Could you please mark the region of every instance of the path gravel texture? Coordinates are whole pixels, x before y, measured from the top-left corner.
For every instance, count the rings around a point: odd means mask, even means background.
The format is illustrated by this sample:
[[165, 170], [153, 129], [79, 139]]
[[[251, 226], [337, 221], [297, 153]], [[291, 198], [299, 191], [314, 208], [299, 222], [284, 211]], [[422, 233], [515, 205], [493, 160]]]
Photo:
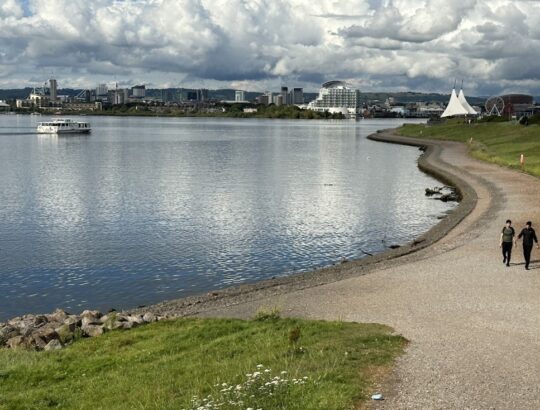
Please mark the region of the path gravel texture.
[[277, 306], [285, 315], [317, 319], [383, 323], [391, 326], [411, 341], [405, 354], [399, 359], [394, 374], [381, 388], [386, 400], [372, 403], [373, 408], [396, 409], [540, 409], [540, 251], [534, 249], [531, 270], [524, 269], [521, 245], [514, 249], [512, 264], [508, 268], [503, 265], [499, 244], [500, 232], [507, 218], [512, 219], [518, 232], [528, 219], [540, 230], [540, 180], [525, 174], [478, 161], [468, 156], [466, 145], [450, 142], [439, 142], [442, 150], [434, 165], [461, 178], [476, 192], [477, 201], [472, 212], [443, 238], [426, 248], [394, 260], [364, 274], [312, 287], [267, 295], [227, 306], [210, 306], [198, 313], [203, 316], [252, 317], [259, 308]]

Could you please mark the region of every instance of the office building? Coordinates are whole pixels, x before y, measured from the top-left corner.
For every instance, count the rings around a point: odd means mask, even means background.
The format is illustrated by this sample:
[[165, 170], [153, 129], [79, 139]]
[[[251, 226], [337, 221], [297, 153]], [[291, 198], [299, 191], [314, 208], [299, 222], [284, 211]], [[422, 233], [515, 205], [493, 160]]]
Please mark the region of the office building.
[[96, 97], [104, 97], [108, 95], [108, 88], [106, 84], [99, 84], [96, 88]]
[[209, 99], [208, 94], [208, 89], [198, 89], [197, 92], [197, 101], [203, 102], [208, 100]]
[[281, 93], [282, 99], [281, 103], [282, 105], [286, 105], [289, 103], [288, 99], [289, 101], [288, 87], [284, 86], [282, 86], [281, 89]]
[[49, 90], [50, 100], [54, 102], [55, 101], [57, 100], [57, 81], [54, 79], [50, 79], [49, 82]]
[[304, 104], [304, 101], [303, 88], [293, 88], [290, 93], [289, 96], [290, 104], [299, 105]]
[[145, 96], [145, 85], [136, 85], [131, 88], [133, 98], [144, 98]]
[[235, 93], [235, 102], [245, 102], [245, 91], [240, 90], [236, 90]]

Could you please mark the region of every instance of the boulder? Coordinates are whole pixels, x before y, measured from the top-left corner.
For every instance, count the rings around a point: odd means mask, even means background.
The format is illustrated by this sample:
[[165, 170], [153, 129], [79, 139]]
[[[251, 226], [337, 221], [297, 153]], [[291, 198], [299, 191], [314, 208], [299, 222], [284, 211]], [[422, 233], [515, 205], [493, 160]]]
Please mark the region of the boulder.
[[82, 328], [81, 328], [84, 334], [85, 335], [89, 337], [94, 337], [102, 335], [104, 332], [103, 326], [98, 325], [89, 324], [85, 326], [83, 324]]
[[120, 322], [118, 323], [122, 326], [119, 328], [123, 329], [128, 330], [138, 326], [139, 325], [135, 322], [129, 321], [123, 321], [125, 322]]
[[43, 350], [47, 343], [43, 338], [36, 334], [32, 334], [27, 340], [28, 344], [27, 348], [32, 348], [36, 350]]
[[142, 316], [140, 315], [131, 315], [127, 316], [127, 318], [128, 321], [137, 324], [135, 325], [140, 325], [145, 323]]
[[56, 328], [55, 331], [58, 335], [58, 339], [63, 343], [67, 343], [73, 340], [74, 336], [74, 332], [76, 328], [75, 324], [62, 324], [62, 325]]
[[30, 347], [29, 343], [27, 341], [24, 337], [19, 335], [8, 339], [6, 345], [10, 348], [14, 349], [19, 348], [26, 348]]
[[66, 325], [68, 325], [72, 331], [77, 327], [82, 325], [82, 322], [80, 318], [74, 315], [72, 315], [65, 319], [63, 323]]
[[143, 316], [143, 321], [149, 323], [153, 322], [157, 320], [156, 316], [152, 313], [150, 312], [146, 312]]
[[48, 315], [48, 320], [51, 322], [56, 322], [61, 323], [65, 321], [68, 318], [69, 314], [63, 310], [61, 309], [56, 309], [52, 314]]
[[33, 332], [33, 336], [35, 336], [39, 337], [44, 340], [45, 344], [52, 340], [58, 338], [58, 335], [52, 323], [50, 323]]
[[82, 317], [91, 316], [97, 318], [99, 318], [103, 315], [97, 310], [84, 310], [80, 315], [82, 319]]
[[11, 325], [7, 324], [0, 328], [0, 347], [6, 345], [6, 344], [9, 339], [19, 335], [19, 330], [15, 327]]
[[53, 339], [42, 349], [46, 351], [58, 350], [62, 349], [64, 347], [62, 343], [57, 339]]
[[102, 323], [100, 319], [94, 316], [83, 316], [81, 322], [81, 327], [84, 327], [90, 325], [99, 325]]

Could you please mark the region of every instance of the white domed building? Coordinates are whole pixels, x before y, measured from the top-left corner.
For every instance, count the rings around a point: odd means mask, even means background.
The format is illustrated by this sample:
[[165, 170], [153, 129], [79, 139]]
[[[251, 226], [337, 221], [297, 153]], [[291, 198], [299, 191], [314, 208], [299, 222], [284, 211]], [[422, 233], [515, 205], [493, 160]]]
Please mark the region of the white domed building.
[[345, 82], [335, 80], [324, 83], [319, 91], [319, 94], [317, 98], [309, 103], [307, 108], [311, 110], [324, 112], [325, 111], [332, 113], [341, 113], [350, 117], [356, 117], [361, 110], [360, 95], [360, 91], [349, 87]]

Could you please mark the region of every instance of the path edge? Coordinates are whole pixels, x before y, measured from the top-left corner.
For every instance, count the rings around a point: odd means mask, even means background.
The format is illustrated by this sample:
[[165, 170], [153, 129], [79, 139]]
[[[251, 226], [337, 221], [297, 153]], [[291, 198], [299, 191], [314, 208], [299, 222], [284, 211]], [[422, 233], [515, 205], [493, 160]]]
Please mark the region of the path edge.
[[397, 248], [356, 260], [343, 262], [339, 264], [309, 271], [216, 290], [203, 294], [159, 302], [151, 305], [125, 310], [128, 314], [142, 314], [149, 312], [168, 317], [180, 317], [197, 315], [203, 312], [240, 304], [271, 296], [323, 285], [352, 277], [364, 275], [375, 270], [384, 268], [385, 263], [416, 252], [431, 246], [443, 238], [473, 211], [478, 201], [478, 195], [471, 185], [451, 171], [454, 166], [445, 162], [441, 158], [443, 148], [441, 141], [418, 139], [397, 135], [397, 129], [384, 129], [366, 137], [373, 141], [419, 147], [423, 152], [416, 162], [420, 170], [441, 182], [455, 188], [461, 201], [444, 219], [412, 241]]

